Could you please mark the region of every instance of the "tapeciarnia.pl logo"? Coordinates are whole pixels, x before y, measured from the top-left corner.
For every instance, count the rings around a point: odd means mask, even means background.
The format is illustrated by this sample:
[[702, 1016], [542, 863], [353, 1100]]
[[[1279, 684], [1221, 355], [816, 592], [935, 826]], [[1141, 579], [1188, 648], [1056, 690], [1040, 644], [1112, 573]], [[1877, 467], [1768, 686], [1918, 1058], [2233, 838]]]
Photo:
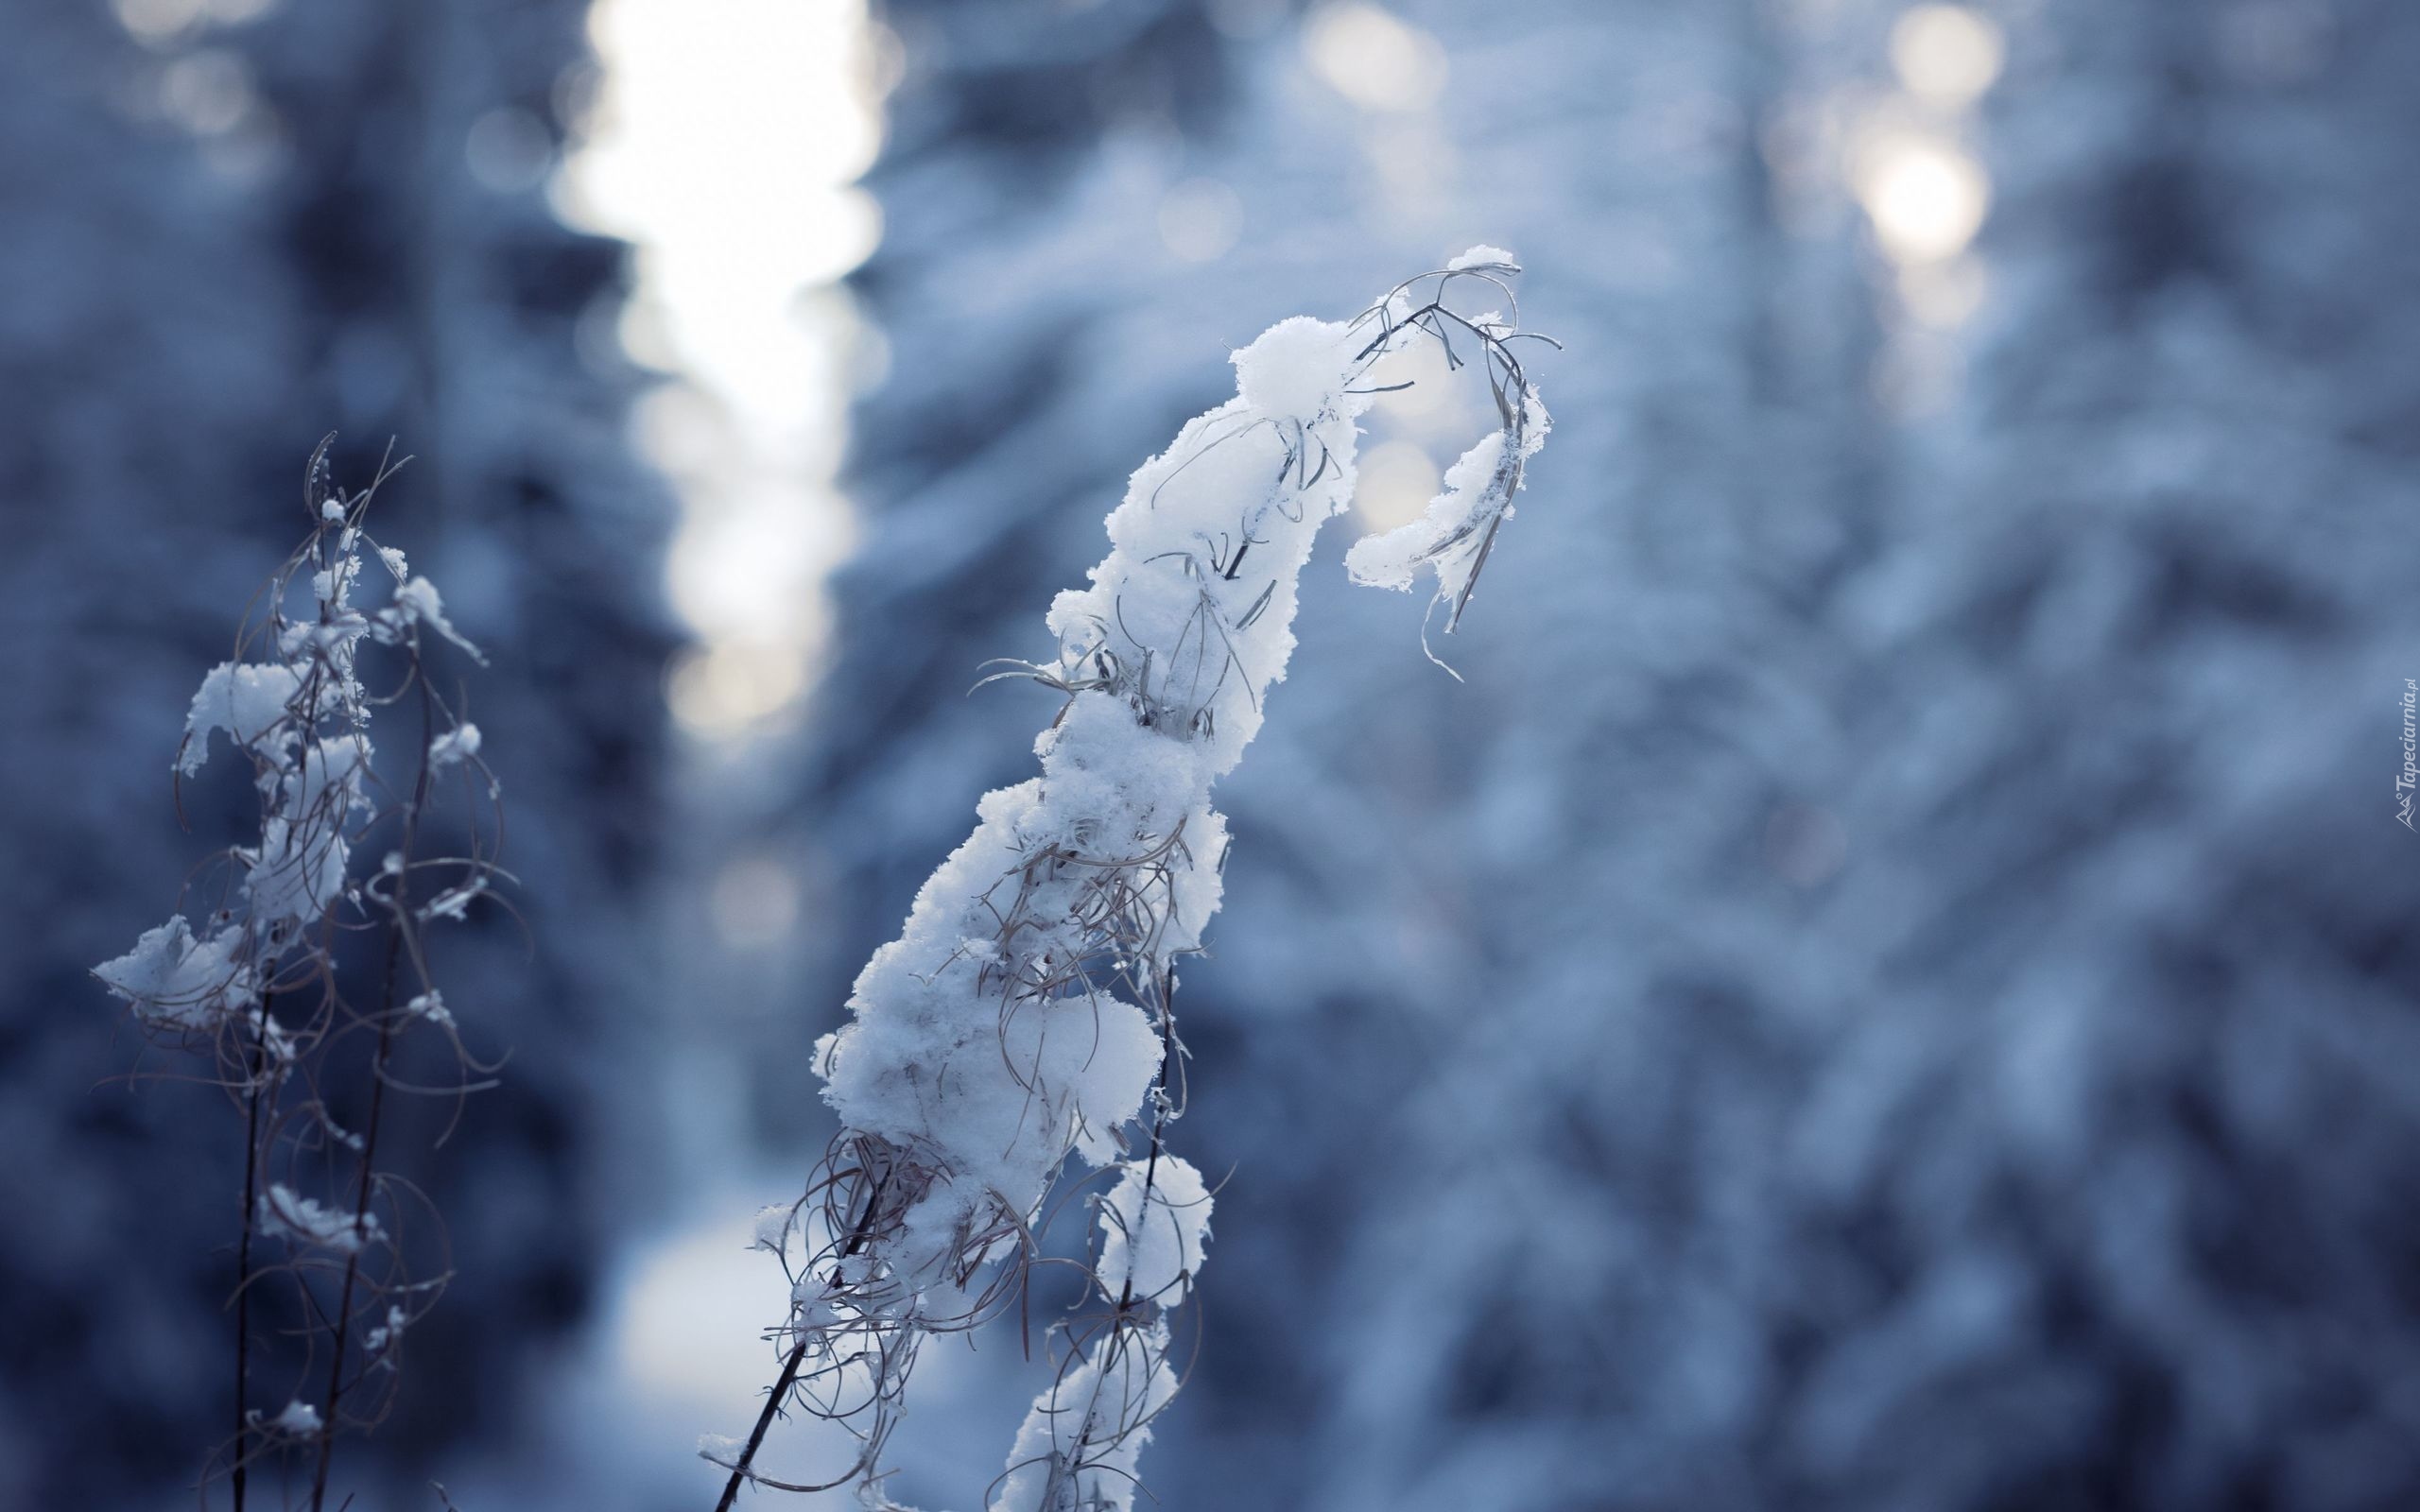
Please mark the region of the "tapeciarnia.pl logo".
[[2399, 821], [2408, 829], [2420, 833], [2414, 826], [2413, 810], [2415, 786], [2420, 786], [2420, 679], [2406, 679], [2406, 690], [2401, 700], [2403, 765], [2395, 782]]

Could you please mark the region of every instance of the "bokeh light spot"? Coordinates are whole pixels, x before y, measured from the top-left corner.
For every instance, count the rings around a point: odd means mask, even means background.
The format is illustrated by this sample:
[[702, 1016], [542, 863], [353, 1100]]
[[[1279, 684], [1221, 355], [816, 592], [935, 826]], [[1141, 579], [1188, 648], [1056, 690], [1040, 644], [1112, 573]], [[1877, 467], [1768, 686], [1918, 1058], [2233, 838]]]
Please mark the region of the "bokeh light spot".
[[1409, 441], [1391, 440], [1375, 447], [1360, 461], [1354, 507], [1373, 528], [1392, 529], [1420, 518], [1442, 487], [1442, 476], [1435, 462], [1425, 449]]
[[1990, 181], [1979, 161], [1953, 144], [1928, 135], [1894, 131], [1865, 145], [1852, 166], [1852, 183], [1885, 252], [1901, 264], [1950, 258], [1963, 249], [1983, 224], [1990, 202]]
[[2003, 67], [2005, 45], [2000, 28], [1987, 17], [1966, 8], [1945, 5], [1922, 5], [1904, 13], [1893, 26], [1890, 43], [1891, 61], [1904, 87], [1918, 98], [1944, 109], [1962, 109], [1979, 98], [1996, 80]]
[[1374, 5], [1348, 0], [1317, 9], [1305, 25], [1304, 37], [1306, 55], [1315, 72], [1348, 100], [1366, 110], [1392, 112], [1420, 112], [1436, 103], [1445, 85], [1449, 66], [1444, 50], [1433, 36]]

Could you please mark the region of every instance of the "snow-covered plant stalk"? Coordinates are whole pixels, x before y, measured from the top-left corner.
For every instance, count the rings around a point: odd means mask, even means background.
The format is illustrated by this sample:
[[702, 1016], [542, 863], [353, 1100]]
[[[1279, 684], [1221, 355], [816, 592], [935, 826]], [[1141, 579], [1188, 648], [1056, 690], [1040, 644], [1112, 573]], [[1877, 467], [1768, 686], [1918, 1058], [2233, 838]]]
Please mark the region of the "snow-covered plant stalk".
[[[1167, 1146], [1184, 1104], [1175, 972], [1219, 905], [1226, 830], [1209, 793], [1252, 739], [1292, 649], [1298, 581], [1321, 524], [1351, 504], [1358, 417], [1374, 403], [1373, 366], [1408, 344], [1441, 342], [1450, 367], [1476, 361], [1492, 387], [1498, 425], [1458, 461], [1423, 519], [1357, 545], [1347, 564], [1357, 579], [1404, 589], [1427, 565], [1453, 628], [1548, 422], [1519, 361], [1510, 257], [1482, 247], [1392, 290], [1351, 322], [1287, 319], [1235, 354], [1237, 396], [1184, 426], [1169, 449], [1138, 470], [1108, 524], [1112, 552], [1049, 610], [1058, 656], [993, 674], [1042, 682], [1065, 700], [1036, 744], [1042, 775], [982, 799], [977, 831], [923, 886], [900, 938], [876, 952], [854, 987], [850, 1023], [817, 1045], [815, 1066], [844, 1125], [799, 1203], [767, 1211], [758, 1234], [792, 1280], [791, 1313], [774, 1332], [782, 1371], [747, 1441], [707, 1440], [704, 1456], [732, 1470], [718, 1505], [729, 1509], [746, 1482], [806, 1491], [753, 1469], [769, 1424], [792, 1407], [848, 1428], [859, 1451], [835, 1486], [857, 1479], [869, 1505], [884, 1506], [879, 1460], [924, 1339], [981, 1323], [1021, 1294], [1037, 1261], [1045, 1200], [1072, 1151], [1103, 1180], [1082, 1301], [1052, 1330], [1053, 1383], [1036, 1401], [985, 1504], [1011, 1512], [1129, 1508], [1139, 1451], [1177, 1385], [1169, 1318], [1198, 1277], [1213, 1203], [1200, 1173]], [[1464, 313], [1448, 301], [1468, 291], [1501, 298], [1503, 313]]]
[[[179, 781], [199, 774], [220, 735], [249, 765], [260, 815], [257, 840], [221, 851], [182, 890], [179, 912], [94, 974], [127, 1004], [147, 1038], [206, 1055], [244, 1119], [245, 1176], [237, 1220], [233, 1435], [210, 1462], [240, 1512], [263, 1461], [306, 1467], [309, 1506], [322, 1508], [337, 1434], [375, 1424], [390, 1404], [404, 1338], [445, 1284], [443, 1264], [415, 1277], [411, 1261], [442, 1250], [441, 1231], [415, 1189], [379, 1167], [388, 1092], [467, 1093], [485, 1071], [466, 1051], [431, 972], [424, 933], [436, 920], [456, 919], [496, 881], [500, 811], [476, 727], [458, 717], [429, 676], [430, 636], [479, 657], [447, 622], [437, 589], [365, 531], [366, 512], [391, 469], [351, 496], [329, 485], [323, 440], [305, 474], [311, 533], [268, 582], [230, 659], [207, 674], [193, 700], [173, 772]], [[408, 786], [395, 791], [376, 773], [369, 730], [375, 712], [409, 703], [417, 721], [418, 750]], [[450, 1086], [413, 1085], [396, 1074], [397, 1053], [407, 1037], [439, 1043], [455, 1071]], [[336, 957], [347, 935], [369, 936], [374, 996], [350, 1000]], [[463, 854], [424, 855], [441, 793], [459, 792]], [[261, 1409], [251, 1381], [268, 1366], [285, 1377]], [[283, 1306], [271, 1328], [256, 1328], [256, 1309]], [[356, 604], [382, 584], [383, 605]]]

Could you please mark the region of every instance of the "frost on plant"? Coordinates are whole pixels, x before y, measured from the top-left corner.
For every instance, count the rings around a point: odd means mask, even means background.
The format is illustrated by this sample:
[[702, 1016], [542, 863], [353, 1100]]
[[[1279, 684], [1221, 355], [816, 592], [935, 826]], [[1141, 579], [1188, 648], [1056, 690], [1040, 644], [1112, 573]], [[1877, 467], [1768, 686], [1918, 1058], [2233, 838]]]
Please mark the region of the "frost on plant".
[[[495, 878], [496, 791], [475, 727], [457, 718], [430, 675], [424, 636], [478, 657], [445, 617], [437, 588], [367, 534], [366, 517], [378, 484], [350, 495], [328, 482], [324, 441], [305, 475], [311, 534], [270, 580], [232, 657], [202, 677], [171, 766], [177, 782], [199, 778], [222, 750], [247, 765], [258, 832], [198, 872], [180, 911], [94, 973], [151, 1036], [206, 1053], [243, 1119], [246, 1184], [236, 1219], [232, 1435], [212, 1461], [241, 1512], [257, 1461], [300, 1462], [308, 1506], [322, 1508], [336, 1435], [374, 1425], [391, 1400], [389, 1377], [408, 1325], [433, 1305], [443, 1283], [441, 1244], [415, 1189], [378, 1164], [381, 1115], [389, 1091], [462, 1094], [480, 1072], [432, 979], [424, 925], [461, 917]], [[406, 1084], [389, 1067], [406, 1032], [436, 1036], [458, 1073], [451, 1086]], [[374, 934], [382, 965], [372, 994], [356, 1002], [336, 966], [335, 942], [345, 932]], [[416, 746], [398, 784], [382, 778], [370, 732], [374, 718], [401, 713]], [[448, 833], [469, 836], [464, 853], [428, 855], [426, 832], [449, 792], [460, 800]], [[257, 1375], [281, 1375], [273, 1416], [251, 1405]], [[378, 836], [377, 867], [356, 868], [355, 853]], [[415, 1275], [415, 1259], [434, 1255], [433, 1274]]]
[[1108, 524], [1111, 553], [1048, 609], [1055, 656], [1005, 663], [986, 680], [1029, 679], [1064, 700], [1035, 744], [1039, 776], [982, 799], [974, 833], [924, 885], [899, 938], [876, 951], [855, 985], [848, 1023], [818, 1043], [813, 1063], [844, 1126], [801, 1203], [759, 1215], [758, 1239], [791, 1275], [794, 1310], [777, 1330], [783, 1371], [748, 1441], [713, 1441], [702, 1452], [732, 1470], [722, 1506], [748, 1482], [797, 1490], [752, 1469], [773, 1417], [791, 1408], [846, 1426], [860, 1451], [839, 1477], [879, 1500], [877, 1463], [924, 1338], [977, 1325], [1019, 1296], [1069, 1154], [1101, 1179], [1088, 1299], [1052, 1330], [1053, 1383], [1036, 1401], [987, 1504], [1013, 1512], [1129, 1508], [1149, 1425], [1176, 1390], [1169, 1312], [1185, 1298], [1202, 1263], [1212, 1197], [1200, 1174], [1166, 1147], [1184, 1104], [1175, 974], [1219, 904], [1226, 830], [1210, 792], [1253, 738], [1293, 648], [1297, 586], [1320, 525], [1351, 504], [1358, 420], [1378, 393], [1367, 376], [1380, 359], [1416, 342], [1441, 343], [1449, 367], [1479, 366], [1501, 424], [1462, 457], [1426, 519], [1356, 550], [1355, 576], [1401, 587], [1427, 564], [1458, 618], [1548, 421], [1516, 355], [1513, 318], [1461, 313], [1466, 290], [1512, 311], [1510, 258], [1478, 248], [1449, 267], [1397, 286], [1351, 321], [1283, 320], [1236, 355], [1236, 397], [1185, 424], [1168, 450], [1138, 469]]

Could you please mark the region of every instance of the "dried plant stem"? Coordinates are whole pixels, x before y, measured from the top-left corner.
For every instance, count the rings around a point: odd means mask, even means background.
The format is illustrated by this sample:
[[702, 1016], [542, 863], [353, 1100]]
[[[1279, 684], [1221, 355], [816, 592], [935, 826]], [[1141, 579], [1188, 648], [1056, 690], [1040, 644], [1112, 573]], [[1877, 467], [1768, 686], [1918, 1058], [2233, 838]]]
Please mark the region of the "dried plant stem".
[[414, 658], [414, 680], [419, 692], [422, 731], [420, 761], [411, 801], [404, 814], [403, 866], [395, 880], [382, 979], [378, 1036], [371, 1068], [371, 1089], [354, 1204], [354, 1247], [348, 1257], [333, 1322], [333, 1354], [318, 1448], [311, 1501], [312, 1512], [322, 1512], [342, 1397], [353, 1297], [360, 1267], [376, 1170], [376, 1157], [387, 1081], [387, 1067], [395, 1027], [396, 987], [410, 914], [411, 860], [415, 855], [420, 819], [428, 803], [436, 730], [429, 687]]
[[[770, 1426], [793, 1388], [805, 1355], [816, 1336], [813, 1331], [802, 1328], [786, 1358], [784, 1367], [732, 1469], [732, 1472], [717, 1504], [716, 1512], [730, 1512], [744, 1484], [754, 1478], [751, 1467]], [[888, 1177], [877, 1177], [868, 1194], [866, 1207], [841, 1254], [844, 1259], [858, 1254], [870, 1238]]]
[[[1150, 1141], [1142, 1190], [1142, 1211], [1148, 1211], [1166, 1142], [1167, 1125], [1172, 1114], [1168, 1082], [1183, 1049], [1176, 1036], [1172, 1004], [1172, 992], [1164, 974], [1158, 1013], [1163, 1045], [1163, 1057], [1154, 1086]], [[1133, 1305], [1132, 1270], [1122, 1281], [1115, 1311], [1117, 1318], [1127, 1318]]]
[[781, 1406], [792, 1388], [813, 1335], [802, 1330], [786, 1358], [782, 1372], [769, 1396], [717, 1502], [716, 1512], [729, 1512], [735, 1503], [741, 1487], [751, 1477], [750, 1467]]
[[[429, 677], [424, 635], [484, 661], [447, 621], [438, 589], [363, 526], [373, 494], [398, 465], [390, 455], [369, 489], [347, 494], [328, 479], [323, 440], [304, 474], [310, 534], [275, 572], [240, 624], [233, 655], [201, 679], [172, 767], [179, 782], [202, 769], [220, 733], [250, 771], [260, 803], [260, 842], [222, 849], [181, 892], [179, 912], [94, 973], [153, 1040], [213, 1054], [216, 1077], [246, 1131], [235, 1263], [233, 1435], [214, 1452], [200, 1486], [226, 1474], [236, 1512], [247, 1512], [254, 1489], [282, 1505], [326, 1511], [336, 1436], [372, 1428], [392, 1403], [401, 1341], [448, 1280], [441, 1219], [412, 1181], [379, 1170], [388, 1092], [462, 1095], [487, 1085], [430, 973], [423, 928], [432, 919], [457, 920], [500, 879], [501, 795], [475, 726], [458, 716]], [[374, 710], [402, 703], [417, 694], [419, 768], [402, 794], [374, 772], [368, 729]], [[391, 1074], [414, 1031], [450, 1045], [459, 1074], [455, 1086], [419, 1087]], [[347, 1001], [338, 941], [384, 937], [385, 961], [374, 1010]], [[458, 767], [468, 843], [463, 854], [424, 858], [445, 773]], [[392, 652], [406, 676], [388, 692], [372, 692], [357, 674]], [[338, 1077], [365, 1121], [350, 1133], [333, 1121], [329, 1095]], [[400, 843], [374, 870], [355, 868], [356, 852], [393, 825]], [[383, 606], [356, 605], [365, 570], [383, 570], [393, 585]], [[273, 1373], [292, 1383], [259, 1408], [253, 1385]], [[437, 1274], [413, 1279], [420, 1255], [440, 1259]], [[260, 1461], [273, 1467], [277, 1486], [259, 1481]], [[442, 885], [419, 879], [430, 868], [447, 874]]]
[[[231, 1474], [233, 1512], [243, 1512], [247, 1497], [250, 1428], [247, 1416], [250, 1361], [250, 1316], [253, 1212], [257, 1195], [266, 1047], [265, 1036], [254, 1042], [248, 1077], [245, 1175], [239, 1222], [235, 1303], [236, 1351], [233, 1411], [235, 1429]], [[275, 994], [267, 994], [259, 1011], [266, 1022]]]

